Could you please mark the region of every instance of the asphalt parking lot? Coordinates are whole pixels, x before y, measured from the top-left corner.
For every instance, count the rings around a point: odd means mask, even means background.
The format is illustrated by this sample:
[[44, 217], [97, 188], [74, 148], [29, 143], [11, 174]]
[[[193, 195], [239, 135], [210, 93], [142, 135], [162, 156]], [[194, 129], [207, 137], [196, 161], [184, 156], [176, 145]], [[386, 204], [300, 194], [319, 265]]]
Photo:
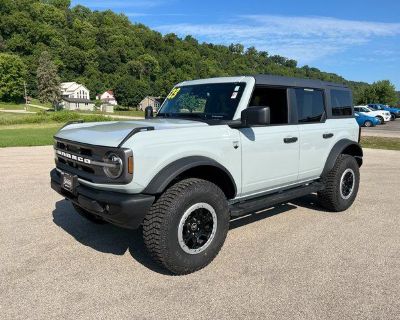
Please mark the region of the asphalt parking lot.
[[379, 125], [375, 127], [368, 127], [370, 128], [363, 127], [362, 130], [362, 136], [366, 136], [391, 137], [400, 138], [400, 118], [399, 118], [394, 121], [391, 121], [387, 122], [383, 125]]
[[191, 275], [178, 277], [167, 275], [146, 256], [139, 232], [121, 229], [108, 225], [99, 226], [89, 223], [75, 213], [71, 205], [49, 188], [49, 171], [53, 164], [52, 147], [0, 148], [0, 319], [265, 319], [400, 319], [400, 207], [398, 196], [400, 185], [400, 151], [366, 150], [361, 175], [362, 181], [357, 201], [346, 213], [326, 213], [314, 204], [315, 198], [311, 196], [232, 222], [226, 243], [216, 260], [205, 269]]

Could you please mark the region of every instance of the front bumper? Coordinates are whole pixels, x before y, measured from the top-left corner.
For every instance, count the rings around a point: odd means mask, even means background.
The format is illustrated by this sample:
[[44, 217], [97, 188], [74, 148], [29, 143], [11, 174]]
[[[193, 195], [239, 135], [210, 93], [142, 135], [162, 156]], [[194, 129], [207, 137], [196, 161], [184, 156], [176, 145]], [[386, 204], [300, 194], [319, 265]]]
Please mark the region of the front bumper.
[[130, 229], [136, 229], [141, 225], [146, 214], [155, 200], [155, 197], [151, 195], [137, 194], [127, 194], [115, 192], [99, 190], [82, 185], [78, 185], [76, 189], [76, 194], [72, 194], [61, 187], [61, 177], [59, 172], [55, 168], [50, 172], [51, 182], [51, 187], [58, 193], [84, 209], [92, 213], [101, 217], [105, 220], [113, 224]]

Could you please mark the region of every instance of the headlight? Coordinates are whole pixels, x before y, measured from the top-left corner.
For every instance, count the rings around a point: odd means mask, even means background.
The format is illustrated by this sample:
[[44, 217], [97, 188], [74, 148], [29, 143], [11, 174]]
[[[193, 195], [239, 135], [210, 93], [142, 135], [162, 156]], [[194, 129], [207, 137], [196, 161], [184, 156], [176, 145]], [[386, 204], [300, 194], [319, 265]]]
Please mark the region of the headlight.
[[103, 169], [105, 173], [109, 178], [116, 179], [122, 174], [123, 168], [123, 162], [122, 160], [117, 154], [113, 153], [108, 153], [104, 159], [105, 164], [109, 164], [105, 166], [104, 165]]

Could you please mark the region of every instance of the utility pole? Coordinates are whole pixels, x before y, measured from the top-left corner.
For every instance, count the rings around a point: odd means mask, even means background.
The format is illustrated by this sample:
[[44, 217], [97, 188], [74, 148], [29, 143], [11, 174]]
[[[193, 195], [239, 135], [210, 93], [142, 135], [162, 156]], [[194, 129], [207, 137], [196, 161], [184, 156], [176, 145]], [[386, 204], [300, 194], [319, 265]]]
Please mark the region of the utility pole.
[[28, 105], [27, 107], [28, 103], [28, 99], [27, 94], [26, 83], [24, 80], [24, 84], [25, 100], [25, 111], [29, 110], [28, 109]]

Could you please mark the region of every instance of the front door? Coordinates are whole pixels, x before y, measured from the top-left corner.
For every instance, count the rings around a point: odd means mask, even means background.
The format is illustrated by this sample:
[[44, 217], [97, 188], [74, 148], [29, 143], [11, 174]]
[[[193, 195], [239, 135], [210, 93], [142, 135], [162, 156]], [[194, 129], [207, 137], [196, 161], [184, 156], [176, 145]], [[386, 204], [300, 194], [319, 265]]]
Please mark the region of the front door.
[[299, 136], [298, 125], [290, 123], [290, 113], [288, 105], [287, 88], [256, 87], [251, 100], [249, 108], [253, 106], [270, 106], [271, 124], [267, 126], [246, 128], [240, 129], [240, 138], [242, 154], [242, 197], [259, 194], [288, 185], [296, 183], [298, 175], [299, 149]]

